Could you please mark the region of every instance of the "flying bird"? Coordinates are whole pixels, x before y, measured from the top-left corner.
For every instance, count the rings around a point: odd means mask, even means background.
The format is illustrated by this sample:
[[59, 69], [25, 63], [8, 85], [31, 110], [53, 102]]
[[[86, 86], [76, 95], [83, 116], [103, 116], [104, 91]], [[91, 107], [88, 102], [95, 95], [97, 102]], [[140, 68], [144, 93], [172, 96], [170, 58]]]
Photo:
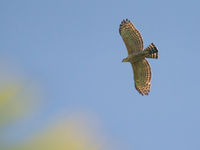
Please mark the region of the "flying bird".
[[154, 44], [152, 43], [147, 47], [144, 50], [143, 47], [143, 41], [142, 37], [140, 33], [132, 23], [127, 19], [125, 20], [123, 20], [120, 25], [119, 32], [126, 46], [128, 53], [128, 57], [125, 58], [121, 61], [124, 62], [130, 62], [132, 66], [134, 74], [134, 77], [135, 87], [138, 92], [143, 95], [149, 95], [147, 94], [151, 91], [150, 90], [151, 83], [150, 83], [152, 75], [150, 66], [146, 58], [152, 58], [157, 59], [158, 57], [158, 50]]

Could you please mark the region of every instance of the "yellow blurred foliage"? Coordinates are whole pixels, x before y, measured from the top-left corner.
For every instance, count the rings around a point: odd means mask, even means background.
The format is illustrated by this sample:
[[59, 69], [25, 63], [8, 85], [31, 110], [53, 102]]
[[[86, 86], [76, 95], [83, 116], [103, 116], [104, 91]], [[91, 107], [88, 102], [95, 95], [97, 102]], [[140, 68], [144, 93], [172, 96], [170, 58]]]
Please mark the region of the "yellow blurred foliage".
[[10, 87], [2, 90], [1, 92], [0, 90], [0, 106], [4, 105], [5, 103], [14, 97], [19, 90], [19, 86], [14, 85]]
[[103, 140], [97, 137], [97, 131], [92, 130], [92, 128], [90, 127], [88, 119], [83, 119], [85, 118], [84, 116], [78, 117], [74, 116], [72, 117], [66, 121], [62, 121], [58, 123], [57, 122], [55, 126], [52, 126], [48, 128], [43, 132], [38, 135], [36, 135], [32, 138], [27, 141], [26, 141], [19, 146], [17, 147], [11, 148], [8, 150], [106, 150], [106, 145], [103, 141]]
[[[26, 138], [22, 143], [21, 139], [14, 144], [8, 140], [6, 144], [4, 142], [4, 135], [0, 135], [0, 150], [104, 150], [108, 149], [105, 139], [100, 138], [101, 134], [98, 134], [98, 132], [93, 125], [95, 118], [91, 118], [86, 114], [85, 116], [82, 112], [67, 118], [63, 115], [62, 118], [56, 119], [46, 125], [47, 126], [43, 131], [41, 128], [40, 132]], [[38, 107], [33, 106], [40, 106], [41, 102], [40, 87], [34, 85], [25, 83], [23, 79], [16, 77], [16, 74], [9, 72], [7, 66], [4, 67], [0, 69], [5, 71], [5, 75], [0, 74], [0, 131], [3, 131], [6, 125], [13, 125], [13, 121], [18, 121], [26, 116], [26, 117], [30, 117], [30, 112], [38, 112]]]
[[22, 73], [18, 67], [7, 60], [3, 61], [1, 57], [0, 62], [0, 71], [1, 69], [0, 78], [0, 131], [5, 125], [13, 123], [13, 121], [18, 121], [18, 119], [21, 119], [29, 114], [29, 116], [32, 109], [33, 111], [33, 107], [36, 106], [37, 102], [39, 101], [38, 99], [40, 96], [36, 90], [35, 85], [34, 87], [35, 84], [30, 83], [30, 79], [29, 82], [25, 82], [25, 80], [28, 81], [22, 74]]
[[[7, 123], [7, 122], [17, 118], [17, 117], [22, 115], [23, 109], [23, 107], [21, 107], [21, 100], [19, 100], [19, 96], [20, 90], [21, 88], [19, 84], [18, 85], [14, 85], [15, 84], [11, 85], [7, 85], [1, 86], [0, 95], [0, 123], [2, 124]], [[5, 88], [2, 88], [3, 87]]]
[[1, 85], [0, 86], [0, 130], [2, 126], [8, 124], [13, 123], [13, 122], [26, 117], [32, 113], [30, 112], [36, 112], [36, 108], [41, 105], [37, 105], [42, 102], [41, 96], [35, 86], [31, 85], [28, 86], [28, 84], [21, 81], [22, 82], [16, 82], [10, 83], [8, 82]]

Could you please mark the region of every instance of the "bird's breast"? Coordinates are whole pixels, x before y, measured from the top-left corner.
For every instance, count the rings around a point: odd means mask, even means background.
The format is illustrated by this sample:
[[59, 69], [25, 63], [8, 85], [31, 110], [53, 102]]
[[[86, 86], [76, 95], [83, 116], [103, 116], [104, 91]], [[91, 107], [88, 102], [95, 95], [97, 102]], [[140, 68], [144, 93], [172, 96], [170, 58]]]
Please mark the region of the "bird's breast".
[[141, 60], [145, 58], [145, 55], [141, 52], [143, 51], [136, 53], [137, 54], [132, 54], [129, 56], [127, 57], [129, 57], [129, 61], [132, 63], [134, 63]]

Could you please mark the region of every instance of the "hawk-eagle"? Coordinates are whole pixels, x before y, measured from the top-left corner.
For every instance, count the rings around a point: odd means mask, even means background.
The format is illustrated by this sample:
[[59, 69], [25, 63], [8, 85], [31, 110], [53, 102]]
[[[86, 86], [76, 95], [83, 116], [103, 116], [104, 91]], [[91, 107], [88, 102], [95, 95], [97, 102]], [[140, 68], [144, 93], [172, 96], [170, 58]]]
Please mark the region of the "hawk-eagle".
[[141, 34], [139, 32], [131, 22], [127, 19], [121, 22], [119, 30], [121, 36], [126, 46], [128, 53], [128, 57], [124, 58], [122, 61], [123, 62], [130, 62], [132, 66], [134, 74], [135, 87], [138, 92], [143, 95], [148, 95], [149, 91], [150, 93], [150, 88], [151, 84], [150, 84], [152, 73], [151, 75], [151, 70], [150, 66], [148, 62], [145, 58], [153, 58], [157, 59], [158, 57], [158, 50], [154, 44], [152, 43], [147, 47], [143, 50], [143, 42]]

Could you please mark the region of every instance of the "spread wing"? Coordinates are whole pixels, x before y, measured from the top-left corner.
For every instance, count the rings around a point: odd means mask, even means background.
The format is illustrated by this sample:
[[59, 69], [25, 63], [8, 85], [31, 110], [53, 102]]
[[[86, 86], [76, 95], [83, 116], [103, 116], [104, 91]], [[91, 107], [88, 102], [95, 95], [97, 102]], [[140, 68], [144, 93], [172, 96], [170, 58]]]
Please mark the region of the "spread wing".
[[139, 93], [143, 95], [143, 94], [148, 95], [149, 91], [150, 93], [150, 89], [151, 83], [150, 85], [151, 77], [151, 69], [149, 64], [147, 60], [146, 59], [142, 59], [142, 60], [135, 63], [132, 63], [132, 66], [134, 74], [135, 87]]
[[133, 53], [137, 53], [138, 51], [142, 51], [143, 49], [143, 42], [142, 37], [139, 32], [131, 22], [127, 19], [125, 20], [123, 20], [120, 25], [119, 31], [126, 46], [128, 51], [128, 55], [132, 54]]

